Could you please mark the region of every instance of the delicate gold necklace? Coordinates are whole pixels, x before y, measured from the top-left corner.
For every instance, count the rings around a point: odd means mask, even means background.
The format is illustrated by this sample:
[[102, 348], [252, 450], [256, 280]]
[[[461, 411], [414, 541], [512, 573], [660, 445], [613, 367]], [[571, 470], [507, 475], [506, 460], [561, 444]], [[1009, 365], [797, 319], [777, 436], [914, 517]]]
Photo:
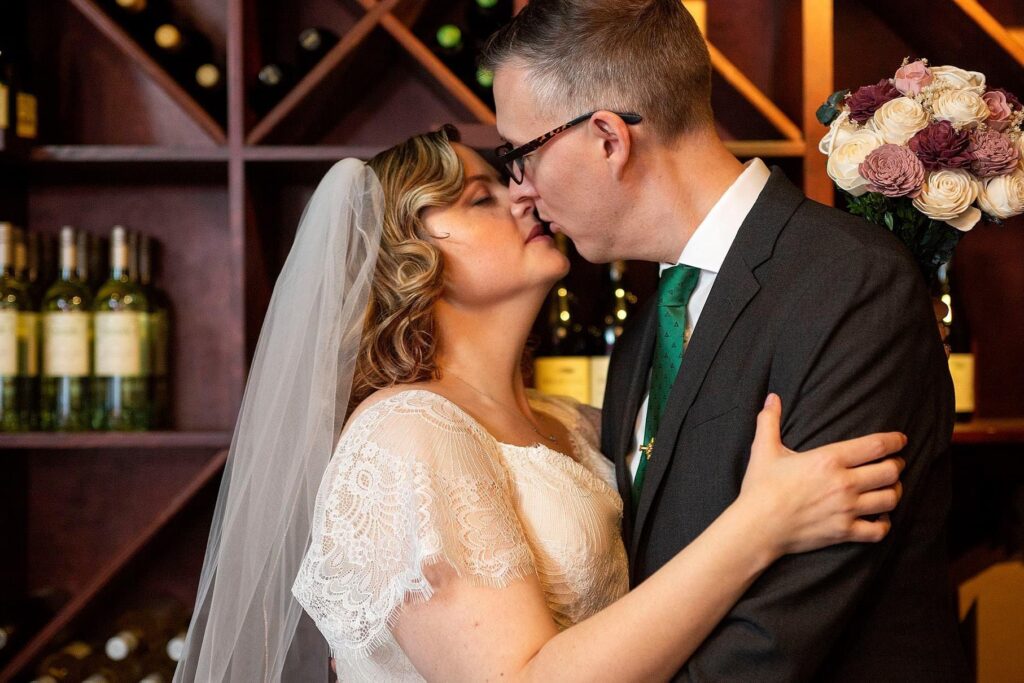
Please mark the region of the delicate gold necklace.
[[[501, 403], [486, 393], [471, 384], [457, 375], [448, 371], [447, 374], [453, 377], [474, 391], [488, 399], [506, 411], [507, 414], [512, 414], [513, 411], [510, 410]], [[558, 439], [556, 435], [547, 435], [540, 432], [534, 424], [519, 412], [515, 412], [515, 415], [528, 424], [535, 434], [553, 443], [559, 443]]]

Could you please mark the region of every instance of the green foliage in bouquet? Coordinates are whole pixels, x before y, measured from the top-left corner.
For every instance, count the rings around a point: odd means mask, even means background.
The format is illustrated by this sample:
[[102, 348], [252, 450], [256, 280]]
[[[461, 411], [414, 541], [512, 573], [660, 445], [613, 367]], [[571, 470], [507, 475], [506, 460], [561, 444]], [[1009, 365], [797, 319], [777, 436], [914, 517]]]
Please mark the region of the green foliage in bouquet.
[[914, 207], [911, 199], [906, 197], [890, 198], [878, 193], [866, 193], [858, 197], [842, 191], [849, 212], [892, 231], [911, 252], [926, 282], [931, 283], [935, 280], [939, 267], [950, 260], [963, 233], [944, 222], [930, 219]]

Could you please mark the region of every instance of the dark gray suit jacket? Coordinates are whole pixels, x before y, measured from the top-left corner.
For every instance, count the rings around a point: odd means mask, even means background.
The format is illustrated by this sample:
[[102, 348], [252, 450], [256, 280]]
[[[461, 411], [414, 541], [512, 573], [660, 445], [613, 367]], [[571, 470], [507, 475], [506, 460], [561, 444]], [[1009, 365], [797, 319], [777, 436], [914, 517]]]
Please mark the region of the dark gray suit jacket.
[[[674, 679], [705, 682], [742, 681], [963, 681], [967, 676], [947, 573], [946, 523], [951, 491], [949, 448], [953, 422], [952, 386], [926, 287], [908, 252], [888, 231], [844, 212], [810, 201], [777, 168], [737, 234], [690, 340], [660, 424], [635, 520], [626, 504], [623, 534], [629, 554], [632, 586], [646, 579], [699, 535], [738, 496], [755, 430], [755, 419], [768, 392], [777, 392], [783, 400], [783, 440], [797, 451], [877, 431], [899, 430], [908, 435], [903, 499], [892, 517], [893, 531], [880, 545], [846, 544], [781, 559], [754, 584]], [[612, 356], [603, 412], [602, 450], [616, 462], [620, 493], [629, 501], [630, 477], [626, 465], [636, 415], [645, 391], [656, 330], [655, 301], [650, 301], [618, 342]]]

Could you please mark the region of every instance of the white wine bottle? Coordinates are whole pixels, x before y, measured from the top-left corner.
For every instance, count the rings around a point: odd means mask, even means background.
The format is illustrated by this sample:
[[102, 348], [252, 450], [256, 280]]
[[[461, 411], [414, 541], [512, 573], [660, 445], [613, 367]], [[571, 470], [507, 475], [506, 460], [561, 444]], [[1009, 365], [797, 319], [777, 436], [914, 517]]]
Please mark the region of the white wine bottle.
[[601, 409], [603, 402], [610, 356], [617, 340], [621, 334], [638, 298], [628, 289], [625, 277], [627, 267], [625, 261], [615, 261], [608, 265], [607, 278], [602, 297], [602, 316], [596, 329], [594, 348], [594, 353], [591, 357], [591, 390], [590, 405]]
[[42, 307], [43, 333], [43, 369], [40, 410], [42, 429], [52, 431], [77, 431], [89, 429], [91, 420], [89, 405], [89, 386], [92, 356], [92, 298], [89, 289], [79, 278], [78, 238], [75, 229], [66, 225], [60, 233], [60, 269], [58, 278], [47, 290]]
[[149, 428], [150, 413], [148, 365], [149, 341], [146, 334], [148, 302], [142, 288], [131, 281], [126, 230], [120, 225], [112, 230], [110, 255], [111, 263], [111, 278], [100, 288], [93, 303], [95, 340], [93, 365], [94, 369], [92, 398], [93, 428], [101, 430], [144, 430]]
[[62, 683], [82, 680], [83, 676], [82, 671], [83, 665], [94, 652], [93, 647], [84, 641], [73, 641], [54, 653], [44, 658], [37, 668], [36, 672], [37, 676], [31, 683]]
[[25, 287], [25, 304], [18, 317], [19, 378], [23, 386], [21, 390], [24, 403], [22, 429], [29, 430], [38, 429], [40, 331], [39, 310], [39, 300], [32, 285], [28, 254], [28, 240], [25, 232], [22, 228], [14, 227], [15, 276]]
[[23, 431], [31, 428], [31, 417], [33, 410], [31, 381], [27, 375], [29, 344], [25, 315], [34, 316], [26, 284], [16, 276], [14, 258], [14, 225], [3, 221], [0, 225], [0, 431]]

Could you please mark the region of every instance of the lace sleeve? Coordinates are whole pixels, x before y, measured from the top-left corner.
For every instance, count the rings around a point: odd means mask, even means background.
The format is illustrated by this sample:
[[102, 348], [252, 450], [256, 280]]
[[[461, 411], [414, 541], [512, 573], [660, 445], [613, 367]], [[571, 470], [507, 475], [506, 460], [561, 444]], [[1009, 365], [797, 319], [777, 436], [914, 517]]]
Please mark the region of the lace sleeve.
[[342, 438], [321, 483], [314, 512], [312, 542], [291, 590], [328, 640], [335, 656], [349, 659], [369, 656], [384, 640], [401, 604], [408, 599], [429, 599], [433, 591], [423, 572], [423, 566], [446, 561], [460, 576], [500, 588], [533, 572], [532, 557], [514, 508], [509, 479], [499, 458], [499, 446], [451, 404], [430, 393], [409, 391], [387, 398], [359, 415]]

